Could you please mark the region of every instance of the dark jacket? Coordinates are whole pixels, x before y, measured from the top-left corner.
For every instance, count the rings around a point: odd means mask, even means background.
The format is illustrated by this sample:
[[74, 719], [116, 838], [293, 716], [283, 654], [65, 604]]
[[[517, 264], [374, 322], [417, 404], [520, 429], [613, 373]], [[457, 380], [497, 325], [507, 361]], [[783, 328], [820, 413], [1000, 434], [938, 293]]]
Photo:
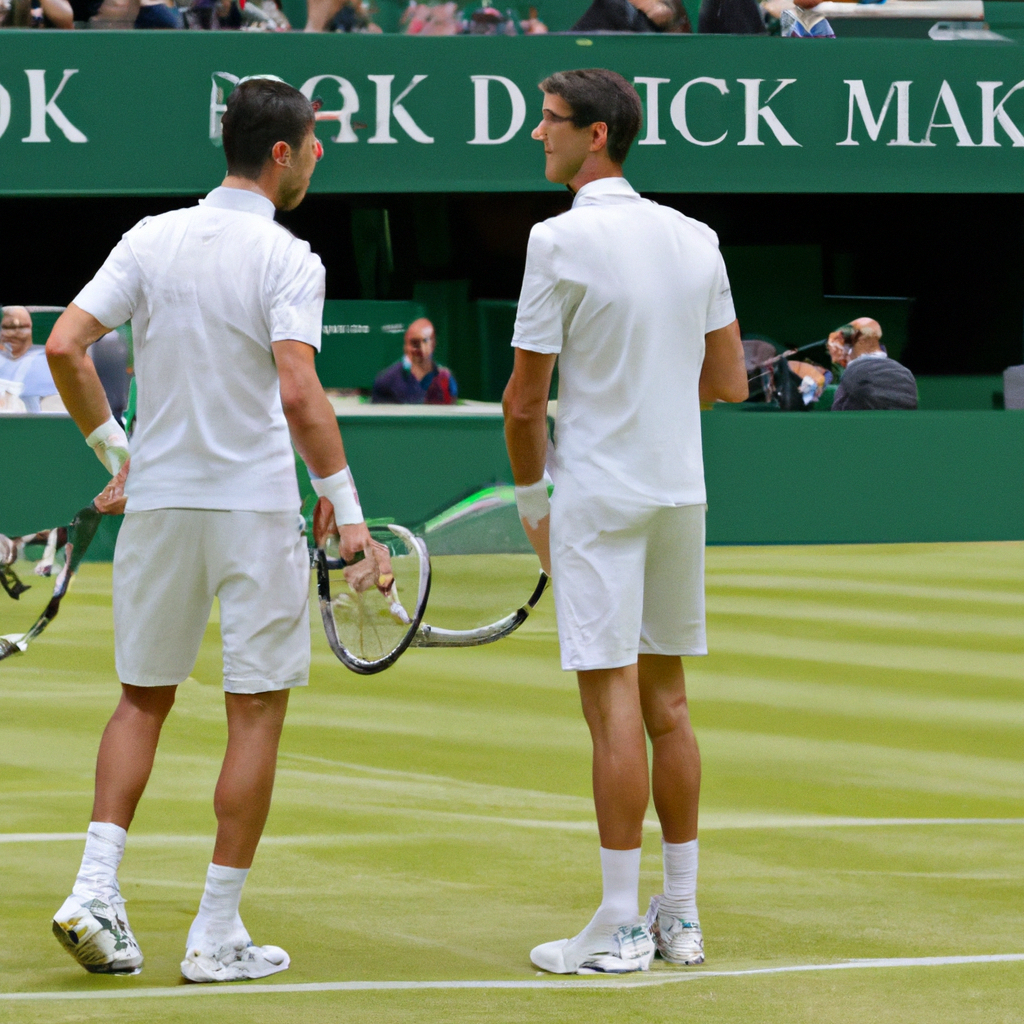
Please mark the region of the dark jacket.
[[845, 370], [836, 391], [832, 406], [832, 410], [843, 411], [886, 409], [918, 409], [916, 381], [911, 371], [891, 358], [880, 358], [862, 357], [851, 362]]

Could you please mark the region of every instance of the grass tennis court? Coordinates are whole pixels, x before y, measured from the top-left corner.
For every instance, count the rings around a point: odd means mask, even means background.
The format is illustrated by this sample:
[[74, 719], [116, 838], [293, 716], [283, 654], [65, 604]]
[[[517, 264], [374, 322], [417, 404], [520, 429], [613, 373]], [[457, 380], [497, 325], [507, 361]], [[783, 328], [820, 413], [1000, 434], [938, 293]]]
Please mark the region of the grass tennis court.
[[[264, 987], [342, 982], [551, 982], [550, 987], [355, 989], [244, 994], [245, 985], [179, 987], [178, 966], [213, 844], [212, 790], [224, 743], [217, 625], [211, 622], [194, 679], [181, 688], [120, 872], [133, 926], [147, 959], [140, 977], [88, 977], [53, 941], [48, 920], [69, 890], [82, 848], [78, 839], [24, 840], [17, 833], [82, 833], [89, 819], [94, 752], [115, 697], [108, 565], [86, 565], [55, 622], [25, 656], [0, 665], [0, 749], [6, 951], [0, 993], [129, 992], [162, 988], [188, 997], [54, 1001], [0, 999], [0, 1021], [322, 1021], [583, 1022], [602, 1020], [761, 1022], [1018, 1022], [1024, 1019], [1024, 961], [698, 977], [705, 973], [835, 964], [850, 960], [1023, 954], [1024, 730], [1024, 544], [709, 549], [708, 596], [710, 657], [687, 663], [692, 707], [704, 758], [699, 902], [709, 958], [703, 969], [665, 968], [625, 980], [539, 977], [527, 959], [535, 943], [575, 933], [597, 905], [600, 884], [589, 777], [589, 745], [572, 677], [559, 671], [551, 595], [517, 635], [493, 647], [462, 651], [411, 651], [383, 676], [358, 678], [333, 661], [315, 621], [313, 685], [293, 695], [270, 823], [243, 897], [242, 912], [255, 941], [284, 945], [294, 965]], [[536, 576], [530, 556], [437, 558], [429, 622], [458, 628], [475, 625], [524, 601]], [[28, 627], [47, 587], [39, 586], [18, 607], [1, 595], [4, 632]], [[645, 833], [641, 901], [661, 889], [658, 831]]]

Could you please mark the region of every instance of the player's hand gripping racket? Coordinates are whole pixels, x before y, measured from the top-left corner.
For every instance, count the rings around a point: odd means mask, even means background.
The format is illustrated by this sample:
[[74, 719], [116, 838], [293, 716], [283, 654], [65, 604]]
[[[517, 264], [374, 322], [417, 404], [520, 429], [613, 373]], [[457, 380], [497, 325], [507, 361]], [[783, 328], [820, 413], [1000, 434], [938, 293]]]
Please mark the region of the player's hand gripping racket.
[[[420, 625], [429, 594], [431, 574], [429, 557], [423, 541], [404, 528], [396, 525], [369, 527], [373, 543], [368, 554], [361, 553], [348, 564], [337, 555], [337, 533], [332, 504], [321, 496], [313, 512], [314, 563], [316, 568], [319, 603], [328, 643], [336, 657], [349, 669], [360, 674], [374, 674], [392, 666], [410, 644]], [[412, 613], [403, 606], [399, 590], [407, 594], [417, 593]]]

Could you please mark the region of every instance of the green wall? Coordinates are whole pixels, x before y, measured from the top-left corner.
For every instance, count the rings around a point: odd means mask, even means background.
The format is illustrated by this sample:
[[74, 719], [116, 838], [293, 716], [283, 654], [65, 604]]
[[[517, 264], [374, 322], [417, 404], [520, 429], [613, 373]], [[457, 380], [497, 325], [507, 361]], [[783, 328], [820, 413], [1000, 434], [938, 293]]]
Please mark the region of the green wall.
[[636, 188], [654, 192], [944, 192], [1017, 192], [1021, 182], [1021, 130], [1024, 118], [1024, 47], [1017, 42], [938, 42], [927, 39], [839, 39], [821, 44], [766, 37], [664, 36], [419, 37], [374, 35], [166, 32], [0, 32], [0, 194], [201, 194], [220, 181], [224, 166], [218, 131], [221, 106], [240, 77], [272, 73], [324, 99], [325, 111], [341, 111], [343, 119], [318, 125], [326, 150], [311, 187], [320, 192], [536, 191], [546, 189], [540, 147], [529, 135], [541, 112], [537, 84], [554, 70], [603, 65], [636, 81], [646, 106], [646, 124], [626, 167]]
[[[714, 411], [702, 415], [709, 501], [708, 540], [714, 544], [1024, 540], [1024, 411], [939, 411], [820, 414], [730, 415]], [[339, 419], [367, 515], [418, 524], [486, 483], [511, 480], [499, 415], [436, 414], [348, 415]], [[0, 531], [16, 534], [65, 522], [106, 483], [106, 475], [67, 418], [0, 417], [0, 449], [7, 453], [0, 497]], [[94, 555], [110, 558], [113, 521], [95, 543]]]

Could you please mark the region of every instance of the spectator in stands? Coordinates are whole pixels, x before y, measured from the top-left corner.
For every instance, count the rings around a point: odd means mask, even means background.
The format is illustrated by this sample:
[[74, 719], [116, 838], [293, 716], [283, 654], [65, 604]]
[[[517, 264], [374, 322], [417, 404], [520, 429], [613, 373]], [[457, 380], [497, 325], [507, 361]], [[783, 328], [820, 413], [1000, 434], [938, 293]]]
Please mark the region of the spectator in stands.
[[[28, 413], [48, 411], [41, 403], [50, 396], [57, 396], [57, 390], [52, 378], [45, 355], [45, 346], [32, 344], [32, 320], [27, 308], [19, 306], [4, 306], [0, 323], [0, 378], [23, 385], [20, 397]], [[62, 410], [62, 405], [58, 399], [46, 404]]]
[[139, 11], [134, 23], [135, 29], [180, 29], [184, 27], [184, 23], [182, 15], [176, 6], [163, 0], [139, 0]]
[[916, 381], [911, 371], [890, 357], [881, 343], [882, 333], [880, 325], [872, 319], [863, 317], [854, 320], [828, 335], [828, 351], [835, 365], [843, 370], [831, 409], [839, 411], [886, 409], [916, 409], [918, 405]]
[[755, 0], [702, 0], [698, 18], [699, 34], [741, 34], [764, 35], [767, 31], [761, 8]]
[[124, 414], [128, 404], [130, 381], [128, 366], [129, 353], [127, 343], [117, 331], [110, 331], [91, 346], [89, 352], [107, 397], [113, 416], [119, 423], [123, 423]]
[[[693, 30], [681, 0], [593, 0], [592, 4], [571, 29], [575, 32], [615, 31], [620, 32], [657, 33], [689, 33]], [[754, 0], [748, 1], [756, 6]]]
[[372, 391], [372, 402], [377, 403], [406, 404], [454, 404], [458, 394], [456, 380], [449, 370], [434, 361], [435, 335], [433, 324], [427, 318], [419, 318], [411, 324], [405, 333], [403, 358], [380, 372], [375, 379]]
[[6, 4], [0, 1], [0, 26], [11, 26], [17, 28], [47, 28], [72, 29], [75, 16], [71, 4], [66, 0], [7, 0]]

